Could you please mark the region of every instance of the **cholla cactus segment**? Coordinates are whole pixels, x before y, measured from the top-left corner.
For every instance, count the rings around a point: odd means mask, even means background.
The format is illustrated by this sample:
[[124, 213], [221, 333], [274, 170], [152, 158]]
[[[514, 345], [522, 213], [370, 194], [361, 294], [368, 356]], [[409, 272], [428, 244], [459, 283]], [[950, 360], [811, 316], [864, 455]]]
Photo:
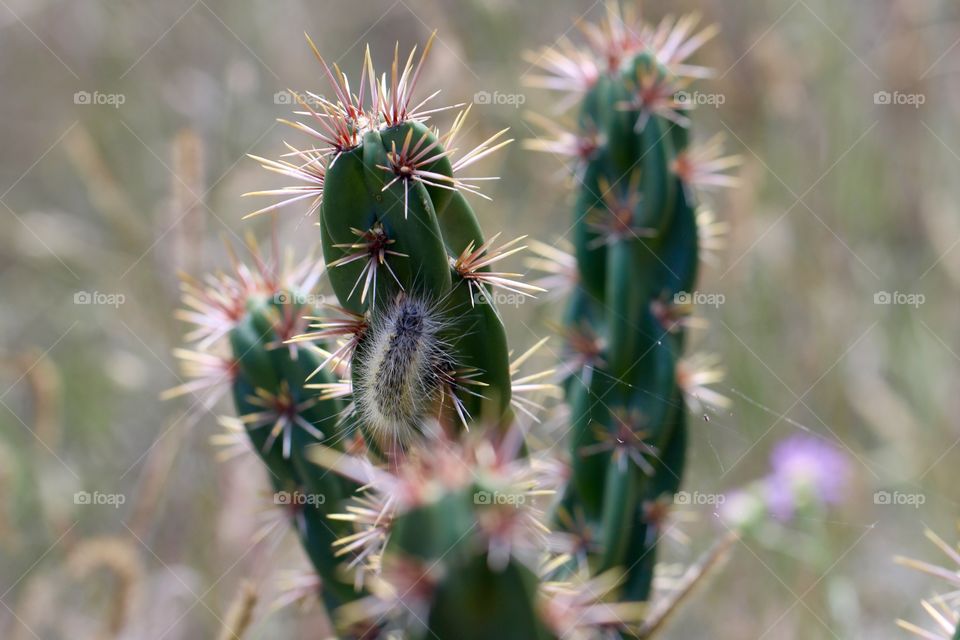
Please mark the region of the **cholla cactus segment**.
[[[294, 162], [257, 159], [268, 170], [298, 179], [305, 184], [261, 193], [285, 198], [272, 208], [303, 201], [309, 213], [319, 212], [320, 239], [330, 282], [343, 312], [362, 319], [363, 327], [329, 350], [332, 358], [349, 359], [356, 423], [372, 445], [385, 452], [405, 447], [422, 436], [424, 422], [438, 418], [446, 427], [465, 428], [474, 420], [503, 427], [509, 422], [512, 395], [506, 338], [491, 290], [494, 286], [516, 296], [534, 296], [541, 289], [521, 281], [520, 275], [494, 267], [521, 249], [517, 239], [495, 247], [496, 236], [488, 241], [464, 194], [477, 195], [483, 178], [463, 175], [469, 168], [510, 142], [501, 130], [465, 154], [456, 149], [470, 108], [461, 111], [446, 134], [426, 122], [444, 108], [427, 108], [435, 93], [418, 102], [416, 86], [424, 81], [432, 37], [421, 53], [411, 52], [404, 61], [396, 48], [389, 74], [377, 74], [368, 48], [358, 84], [354, 85], [337, 65], [328, 65], [310, 42], [331, 86], [330, 98], [298, 96], [301, 120], [287, 123], [314, 139], [318, 149], [289, 148]], [[289, 344], [331, 336], [343, 326], [315, 321], [314, 331], [293, 337]]]
[[[450, 269], [437, 218], [425, 186], [408, 176], [395, 181], [393, 174], [378, 168], [387, 164], [387, 148], [380, 132], [366, 133], [362, 146], [341, 154], [327, 173], [321, 216], [321, 235], [325, 259], [330, 266], [330, 279], [341, 305], [361, 313], [378, 299], [389, 302], [399, 291], [429, 292], [439, 298], [448, 294], [452, 286]], [[390, 250], [400, 255], [388, 255], [381, 264], [387, 264], [395, 278], [379, 278], [368, 301], [357, 285], [365, 275], [361, 262], [344, 261], [352, 252], [356, 237], [355, 228], [363, 234], [376, 234], [378, 241], [369, 243], [367, 250], [372, 256], [378, 254], [381, 244], [390, 243]], [[414, 123], [400, 126], [412, 133]], [[385, 132], [390, 138], [397, 132]]]
[[363, 493], [344, 513], [331, 515], [334, 520], [353, 523], [357, 530], [335, 542], [337, 547], [356, 549], [365, 559], [358, 567], [371, 593], [368, 599], [345, 606], [337, 617], [346, 628], [365, 620], [379, 620], [384, 630], [402, 629], [413, 637], [454, 637], [483, 638], [504, 635], [519, 638], [549, 637], [538, 609], [536, 571], [546, 547], [546, 515], [537, 505], [552, 494], [559, 481], [547, 471], [556, 468], [519, 455], [522, 439], [514, 429], [500, 439], [493, 431], [470, 433], [452, 439], [436, 424], [425, 446], [400, 452], [385, 465], [318, 446], [309, 455], [320, 465], [365, 486]]
[[332, 545], [347, 525], [327, 523], [327, 514], [349, 496], [354, 487], [340, 477], [324, 475], [302, 457], [306, 448], [314, 444], [342, 447], [347, 437], [338, 421], [344, 402], [338, 397], [322, 397], [306, 387], [307, 379], [316, 372], [317, 383], [333, 383], [332, 373], [321, 367], [321, 355], [314, 349], [306, 349], [290, 339], [304, 332], [314, 309], [315, 286], [324, 270], [322, 263], [312, 258], [299, 263], [288, 258], [282, 265], [277, 250], [269, 260], [252, 239], [246, 244], [253, 260], [250, 268], [231, 251], [234, 273], [211, 276], [202, 281], [184, 280], [184, 311], [180, 317], [196, 327], [186, 338], [196, 347], [175, 352], [192, 380], [169, 392], [168, 396], [207, 392], [219, 386], [231, 391], [238, 418], [225, 421], [232, 429], [224, 440], [232, 452], [239, 449], [241, 436], [266, 467], [273, 491], [273, 501], [292, 525], [323, 582], [320, 597], [331, 609], [357, 596], [351, 584], [343, 581]]
[[[342, 479], [321, 473], [303, 457], [308, 446], [321, 443], [342, 448], [347, 438], [338, 419], [343, 408], [341, 399], [320, 397], [306, 387], [306, 381], [319, 367], [321, 356], [311, 349], [298, 349], [294, 358], [276, 334], [276, 325], [270, 321], [283, 315], [273, 311], [274, 303], [252, 303], [247, 319], [231, 332], [231, 344], [240, 367], [240, 373], [234, 386], [234, 401], [255, 451], [267, 467], [280, 505], [290, 510], [302, 543], [316, 570], [323, 578], [322, 598], [330, 608], [356, 597], [355, 591], [339, 572], [340, 559], [335, 556], [332, 544], [345, 528], [327, 523], [327, 515], [351, 494], [353, 486]], [[314, 377], [317, 382], [333, 381], [330, 371], [322, 370]]]
[[698, 373], [692, 362], [681, 366], [685, 337], [683, 295], [695, 289], [701, 255], [697, 189], [733, 186], [736, 180], [729, 172], [740, 160], [722, 156], [721, 140], [715, 137], [702, 146], [691, 145], [688, 131], [694, 111], [684, 92], [693, 80], [709, 76], [709, 70], [687, 60], [716, 33], [714, 28], [699, 29], [696, 15], [646, 24], [639, 13], [611, 1], [598, 24], [582, 25], [583, 46], [566, 39], [532, 57], [544, 73], [534, 79], [534, 84], [570, 92], [578, 106], [577, 131], [567, 133], [538, 119], [542, 129], [552, 132], [554, 139], [528, 146], [577, 158], [573, 173], [576, 189], [572, 240], [578, 275], [565, 319], [569, 361], [565, 363], [567, 400], [571, 406], [572, 478], [562, 505], [568, 514], [580, 514], [594, 541], [585, 553], [592, 571], [622, 569], [623, 577], [616, 589], [618, 599], [643, 601], [650, 596], [657, 537], [664, 509], [653, 508], [678, 489], [683, 474], [688, 423], [683, 398], [702, 414], [701, 400], [723, 406], [725, 399], [705, 386], [714, 381], [713, 366]]

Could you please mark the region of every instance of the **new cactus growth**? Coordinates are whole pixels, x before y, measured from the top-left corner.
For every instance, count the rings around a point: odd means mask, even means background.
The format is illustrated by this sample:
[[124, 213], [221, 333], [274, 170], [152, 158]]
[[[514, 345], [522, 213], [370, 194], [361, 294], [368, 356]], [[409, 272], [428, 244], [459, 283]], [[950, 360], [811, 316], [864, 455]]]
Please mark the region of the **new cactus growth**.
[[[693, 79], [708, 75], [708, 70], [685, 62], [714, 32], [713, 28], [696, 32], [697, 18], [667, 19], [652, 27], [610, 2], [603, 22], [582, 27], [587, 45], [579, 48], [566, 39], [531, 56], [544, 73], [531, 81], [535, 85], [569, 92], [578, 105], [577, 132], [566, 132], [542, 116], [534, 119], [555, 137], [530, 143], [532, 149], [574, 158], [576, 190], [572, 230], [576, 272], [564, 330], [570, 356], [565, 385], [572, 412], [572, 478], [563, 502], [559, 524], [583, 521], [590, 536], [598, 542], [587, 554], [595, 572], [621, 567], [626, 573], [618, 597], [628, 601], [649, 600], [661, 518], [683, 475], [688, 424], [683, 396], [711, 379], [680, 366], [684, 343], [684, 322], [699, 266], [698, 202], [694, 187], [726, 186], [734, 180], [723, 172], [738, 163], [736, 158], [720, 158], [716, 139], [700, 150], [689, 146], [690, 103], [684, 90]], [[698, 399], [723, 401], [722, 397], [703, 393]], [[562, 272], [563, 259], [549, 271]]]
[[361, 568], [371, 595], [345, 606], [337, 615], [341, 630], [372, 623], [379, 624], [381, 634], [400, 631], [411, 637], [470, 638], [551, 638], [539, 611], [539, 582], [536, 572], [546, 536], [535, 502], [539, 493], [551, 490], [536, 466], [517, 454], [522, 442], [518, 431], [510, 430], [505, 438], [490, 439], [490, 434], [468, 434], [452, 440], [441, 434], [431, 439], [426, 447], [412, 448], [393, 469], [319, 447], [310, 452], [315, 461], [366, 487], [343, 517], [357, 524], [357, 532], [350, 540], [368, 561]]

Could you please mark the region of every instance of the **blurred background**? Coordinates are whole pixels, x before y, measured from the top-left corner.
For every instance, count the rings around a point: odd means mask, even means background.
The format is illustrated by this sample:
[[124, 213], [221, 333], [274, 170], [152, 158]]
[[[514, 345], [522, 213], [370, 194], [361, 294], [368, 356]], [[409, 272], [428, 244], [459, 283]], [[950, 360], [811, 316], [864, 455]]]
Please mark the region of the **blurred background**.
[[[442, 88], [441, 101], [470, 103], [482, 92], [512, 99], [477, 99], [467, 137], [478, 142], [507, 125], [518, 140], [537, 136], [525, 112], [553, 113], [558, 98], [523, 85], [534, 70], [522, 54], [570, 33], [576, 18], [600, 18], [604, 5], [586, 0], [378, 1], [167, 0], [0, 0], [0, 366], [0, 638], [214, 638], [230, 603], [250, 584], [259, 598], [251, 638], [316, 638], [324, 625], [320, 612], [271, 609], [306, 564], [293, 537], [278, 526], [259, 467], [249, 458], [221, 464], [209, 437], [221, 431], [216, 416], [231, 409], [196, 397], [161, 403], [159, 393], [182, 382], [171, 352], [179, 342], [177, 272], [201, 273], [228, 266], [222, 238], [237, 245], [246, 231], [268, 239], [270, 220], [240, 221], [243, 215], [268, 203], [239, 197], [245, 191], [281, 185], [244, 154], [276, 156], [299, 135], [274, 121], [290, 112], [283, 90], [323, 90], [326, 83], [301, 34], [307, 30], [325, 56], [354, 74], [369, 41], [378, 67], [386, 67], [396, 40], [404, 50], [440, 30], [419, 95]], [[923, 619], [918, 602], [940, 584], [893, 564], [895, 553], [937, 561], [939, 552], [922, 537], [927, 526], [953, 542], [958, 508], [960, 337], [960, 183], [960, 5], [946, 0], [682, 0], [649, 0], [646, 17], [696, 9], [722, 30], [695, 59], [718, 70], [696, 89], [716, 98], [696, 111], [696, 138], [726, 133], [728, 150], [743, 157], [742, 186], [710, 200], [719, 217], [731, 225], [725, 247], [701, 279], [701, 289], [723, 303], [699, 309], [710, 327], [695, 334], [695, 348], [718, 354], [729, 374], [717, 387], [734, 405], [696, 422], [687, 491], [725, 496], [769, 474], [771, 449], [798, 433], [830, 443], [845, 458], [842, 499], [829, 509], [769, 526], [740, 541], [729, 563], [669, 627], [669, 638], [902, 638], [896, 618]], [[514, 145], [479, 165], [475, 174], [504, 176], [487, 190], [493, 202], [474, 200], [484, 229], [556, 243], [572, 218], [562, 161]], [[722, 532], [715, 499], [694, 499], [677, 513], [678, 533], [664, 552], [668, 563], [688, 564]], [[528, 304], [504, 310], [513, 349], [525, 349], [543, 335], [551, 309]], [[291, 208], [276, 218], [281, 240], [301, 254], [318, 243], [313, 223]]]

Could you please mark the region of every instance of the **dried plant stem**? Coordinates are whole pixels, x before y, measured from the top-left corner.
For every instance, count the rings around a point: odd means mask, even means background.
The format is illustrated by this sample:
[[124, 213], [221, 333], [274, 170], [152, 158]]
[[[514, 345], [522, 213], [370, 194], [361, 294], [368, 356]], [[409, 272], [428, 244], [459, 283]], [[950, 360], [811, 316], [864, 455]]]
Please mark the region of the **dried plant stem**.
[[256, 590], [251, 581], [243, 580], [240, 585], [232, 603], [224, 617], [218, 640], [240, 640], [251, 625], [253, 620], [253, 614], [258, 598]]

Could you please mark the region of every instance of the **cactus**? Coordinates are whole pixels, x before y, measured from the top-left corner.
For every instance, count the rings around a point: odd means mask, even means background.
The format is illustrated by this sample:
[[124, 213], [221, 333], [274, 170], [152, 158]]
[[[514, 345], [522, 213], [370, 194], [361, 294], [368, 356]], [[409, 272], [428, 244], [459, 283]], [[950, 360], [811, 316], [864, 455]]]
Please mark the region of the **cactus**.
[[[323, 150], [291, 151], [302, 161], [296, 165], [260, 159], [263, 166], [309, 183], [278, 192], [290, 197], [257, 213], [315, 196], [310, 211], [319, 211], [320, 238], [331, 284], [339, 302], [338, 314], [354, 318], [349, 324], [322, 317], [313, 318], [313, 331], [297, 338], [305, 341], [334, 335], [348, 344], [333, 359], [350, 363], [356, 424], [370, 446], [386, 456], [394, 455], [422, 436], [428, 418], [436, 416], [444, 429], [460, 430], [474, 421], [506, 427], [510, 421], [511, 390], [506, 335], [487, 287], [498, 286], [531, 296], [537, 288], [518, 281], [510, 274], [492, 271], [490, 266], [519, 249], [513, 241], [496, 248], [494, 239], [486, 240], [463, 192], [480, 195], [476, 179], [459, 175], [470, 165], [508, 143], [502, 130], [470, 152], [454, 158], [454, 143], [470, 109], [461, 112], [446, 135], [423, 124], [429, 114], [439, 110], [413, 103], [413, 93], [432, 43], [432, 36], [415, 65], [415, 49], [402, 66], [396, 50], [390, 75], [376, 76], [368, 47], [357, 93], [352, 93], [348, 79], [336, 65], [329, 67], [311, 41], [311, 46], [331, 84], [334, 101], [310, 94], [297, 97], [305, 120], [287, 123], [317, 140]], [[276, 190], [256, 193], [276, 196]]]
[[[348, 528], [342, 524], [328, 522], [328, 516], [355, 488], [346, 480], [325, 474], [304, 457], [307, 446], [320, 443], [343, 448], [347, 442], [339, 418], [343, 410], [342, 400], [330, 394], [318, 395], [304, 381], [321, 367], [321, 351], [285, 343], [304, 328], [303, 314], [309, 313], [311, 296], [323, 271], [323, 263], [311, 258], [282, 266], [266, 259], [251, 236], [246, 247], [253, 258], [254, 268], [247, 267], [231, 253], [235, 273], [211, 275], [203, 282], [184, 277], [183, 288], [184, 309], [177, 316], [196, 327], [185, 337], [197, 350], [182, 349], [175, 351], [191, 381], [166, 393], [167, 398], [219, 387], [229, 389], [239, 418], [238, 425], [267, 470], [274, 494], [273, 501], [286, 511], [315, 569], [323, 579], [322, 600], [331, 610], [356, 597], [355, 591], [338, 570], [339, 561], [330, 546]], [[330, 372], [318, 370], [318, 384], [333, 382]]]
[[[695, 15], [648, 26], [612, 1], [601, 24], [582, 26], [587, 46], [579, 47], [566, 38], [530, 57], [543, 72], [530, 80], [536, 86], [567, 91], [578, 105], [577, 131], [571, 134], [543, 116], [533, 117], [552, 137], [529, 142], [529, 148], [573, 158], [576, 189], [572, 234], [576, 270], [565, 319], [569, 358], [565, 390], [572, 412], [572, 477], [557, 519], [558, 526], [583, 537], [586, 558], [596, 573], [622, 567], [626, 575], [617, 597], [626, 601], [649, 600], [661, 521], [683, 475], [689, 421], [683, 402], [713, 401], [723, 405], [726, 399], [702, 387], [716, 378], [714, 370], [697, 371], [682, 359], [690, 292], [694, 291], [700, 258], [697, 187], [729, 186], [735, 180], [724, 172], [739, 160], [721, 157], [718, 139], [700, 148], [689, 146], [690, 100], [684, 91], [693, 79], [708, 76], [708, 70], [685, 61], [715, 33], [711, 27], [697, 32]], [[555, 273], [569, 272], [570, 259], [557, 259], [555, 248], [539, 251], [555, 265], [546, 269]], [[712, 223], [712, 215], [700, 209], [701, 222]]]
[[[333, 552], [356, 571], [355, 583], [367, 595], [338, 609], [334, 617], [342, 635], [383, 634], [396, 630], [439, 637], [489, 637], [498, 629], [511, 628], [515, 638], [549, 637], [537, 610], [536, 539], [539, 520], [531, 507], [488, 503], [501, 494], [524, 504], [534, 484], [516, 479], [531, 470], [512, 406], [528, 412], [530, 400], [514, 397], [511, 379], [519, 363], [511, 365], [505, 332], [490, 289], [497, 286], [521, 295], [533, 295], [539, 288], [519, 281], [516, 274], [493, 270], [498, 262], [522, 249], [518, 240], [497, 244], [498, 235], [486, 239], [465, 194], [480, 195], [475, 178], [461, 177], [463, 169], [508, 143], [502, 130], [473, 150], [455, 158], [453, 147], [470, 109], [459, 114], [446, 135], [423, 124], [430, 110], [410, 105], [432, 38], [415, 64], [413, 51], [403, 66], [396, 51], [389, 76], [376, 77], [368, 48], [357, 95], [339, 68], [328, 66], [311, 41], [311, 46], [331, 84], [335, 100], [297, 98], [306, 121], [289, 124], [319, 140], [323, 151], [293, 151], [303, 163], [293, 166], [259, 159], [264, 166], [316, 185], [322, 175], [322, 191], [310, 208], [319, 212], [320, 240], [337, 304], [329, 315], [309, 317], [310, 330], [292, 338], [291, 344], [337, 342], [319, 369], [339, 366], [350, 371], [343, 383], [353, 401], [347, 426], [365, 442], [365, 455], [351, 456], [325, 445], [311, 447], [307, 455], [315, 462], [363, 490], [331, 521], [355, 528], [332, 543]], [[284, 204], [302, 199], [304, 187], [285, 190]], [[539, 389], [534, 377], [521, 380], [519, 391]]]
[[[288, 145], [289, 154], [279, 161], [253, 156], [266, 169], [297, 180], [297, 186], [250, 193], [283, 198], [251, 215], [261, 215], [306, 200], [309, 215], [317, 214], [325, 265], [308, 261], [280, 272], [250, 243], [256, 267], [249, 269], [234, 258], [235, 274], [211, 276], [203, 283], [185, 279], [183, 319], [197, 326], [186, 338], [199, 349], [177, 351], [193, 380], [167, 395], [197, 392], [228, 379], [239, 419], [226, 421], [235, 434], [243, 432], [268, 470], [276, 493], [285, 497], [305, 549], [320, 579], [318, 592], [344, 637], [365, 637], [395, 628], [395, 615], [377, 619], [375, 602], [389, 583], [394, 590], [418, 568], [445, 569], [430, 595], [426, 628], [439, 637], [462, 637], [467, 623], [478, 638], [512, 622], [518, 639], [547, 633], [538, 611], [535, 541], [543, 538], [537, 511], [528, 505], [486, 503], [477, 495], [501, 495], [509, 483], [514, 501], [525, 502], [535, 483], [510, 484], [533, 468], [511, 407], [528, 414], [540, 405], [513, 392], [512, 378], [530, 351], [511, 362], [505, 332], [490, 291], [495, 286], [526, 296], [540, 290], [495, 267], [499, 261], [523, 249], [519, 239], [498, 244], [496, 236], [486, 239], [464, 193], [482, 196], [474, 178], [460, 176], [465, 168], [508, 143], [502, 130], [470, 152], [454, 157], [454, 144], [470, 110], [461, 111], [445, 135], [423, 123], [433, 111], [411, 101], [432, 37], [415, 65], [413, 51], [403, 66], [396, 50], [390, 75], [376, 76], [368, 48], [357, 95], [339, 68], [329, 66], [309, 42], [332, 86], [333, 101], [311, 94], [297, 97], [304, 121], [287, 123], [320, 142], [303, 151]], [[339, 302], [319, 310], [309, 303], [323, 272]], [[519, 378], [518, 393], [543, 390], [539, 374]], [[498, 613], [488, 615], [489, 598], [496, 598]], [[323, 501], [294, 500], [300, 495], [325, 497]], [[526, 554], [513, 553], [513, 545], [523, 543]], [[365, 475], [343, 472], [359, 465]]]
[[[573, 337], [583, 320], [596, 320], [612, 348], [597, 349], [583, 364], [603, 371], [589, 384], [567, 382], [567, 392], [581, 408], [609, 391], [616, 403], [589, 407], [597, 424], [621, 426], [596, 434], [582, 416], [576, 425], [580, 445], [597, 455], [575, 460], [569, 489], [567, 467], [544, 451], [530, 450], [524, 423], [543, 408], [526, 394], [551, 390], [548, 371], [525, 376], [520, 370], [544, 340], [512, 360], [493, 289], [529, 297], [545, 290], [497, 267], [502, 260], [524, 249], [521, 238], [505, 242], [484, 235], [466, 195], [485, 197], [464, 170], [507, 143], [504, 129], [463, 155], [455, 145], [470, 108], [457, 115], [447, 134], [425, 124], [430, 116], [444, 110], [413, 99], [433, 37], [421, 52], [402, 59], [397, 46], [389, 74], [376, 74], [368, 47], [357, 86], [309, 44], [332, 88], [327, 98], [311, 93], [296, 95], [299, 119], [284, 122], [313, 140], [307, 149], [289, 145], [282, 160], [253, 157], [264, 168], [297, 181], [291, 186], [247, 194], [281, 198], [249, 215], [255, 217], [298, 203], [316, 218], [324, 262], [307, 261], [280, 269], [250, 243], [255, 269], [234, 260], [234, 274], [185, 281], [183, 319], [197, 326], [186, 337], [199, 351], [177, 351], [193, 380], [168, 394], [196, 393], [228, 379], [239, 418], [225, 421], [234, 433], [223, 439], [232, 446], [241, 431], [270, 473], [273, 489], [293, 503], [290, 514], [319, 579], [317, 590], [342, 638], [587, 638], [652, 634], [730, 545], [720, 547], [690, 573], [675, 601], [663, 601], [650, 617], [639, 596], [653, 563], [627, 568], [623, 559], [641, 557], [650, 544], [645, 499], [655, 493], [648, 480], [682, 459], [682, 417], [674, 409], [677, 338], [653, 345], [650, 336], [659, 317], [640, 302], [658, 284], [650, 277], [641, 290], [625, 286], [625, 268], [655, 264], [641, 249], [663, 251], [657, 235], [634, 244], [627, 218], [596, 221], [608, 234], [591, 233], [584, 251], [600, 251], [610, 282], [578, 297], [567, 332]], [[600, 551], [581, 564], [583, 544], [572, 532], [549, 529], [557, 494], [602, 525]], [[660, 166], [663, 207], [674, 207], [679, 189]], [[312, 305], [321, 274], [330, 284], [337, 304]], [[626, 202], [657, 185], [647, 176], [620, 190]], [[601, 317], [601, 301], [587, 297], [604, 293], [627, 317]], [[653, 366], [634, 367], [629, 357], [651, 345]], [[606, 179], [606, 159], [585, 170], [597, 186]], [[666, 403], [635, 393], [636, 389], [667, 389]], [[672, 251], [689, 259], [689, 238], [680, 237]], [[642, 131], [634, 136], [650, 148], [666, 143]], [[666, 163], [673, 151], [657, 148], [655, 156]], [[325, 497], [301, 505], [298, 495]], [[690, 374], [690, 385], [703, 383], [703, 375]], [[653, 442], [639, 429], [656, 428]], [[660, 114], [648, 126], [662, 127]]]
[[490, 438], [494, 432], [465, 434], [450, 440], [436, 424], [438, 435], [429, 439], [429, 447], [411, 447], [395, 466], [374, 465], [368, 458], [348, 456], [320, 446], [310, 451], [315, 462], [367, 487], [340, 518], [355, 523], [358, 532], [345, 544], [354, 545], [366, 562], [359, 567], [371, 595], [343, 607], [336, 618], [342, 631], [377, 623], [384, 638], [396, 630], [411, 634], [403, 637], [484, 638], [505, 634], [512, 638], [550, 637], [538, 611], [538, 578], [535, 572], [545, 537], [534, 503], [537, 493], [545, 488], [528, 459], [517, 455], [523, 440], [513, 428], [502, 438]]

